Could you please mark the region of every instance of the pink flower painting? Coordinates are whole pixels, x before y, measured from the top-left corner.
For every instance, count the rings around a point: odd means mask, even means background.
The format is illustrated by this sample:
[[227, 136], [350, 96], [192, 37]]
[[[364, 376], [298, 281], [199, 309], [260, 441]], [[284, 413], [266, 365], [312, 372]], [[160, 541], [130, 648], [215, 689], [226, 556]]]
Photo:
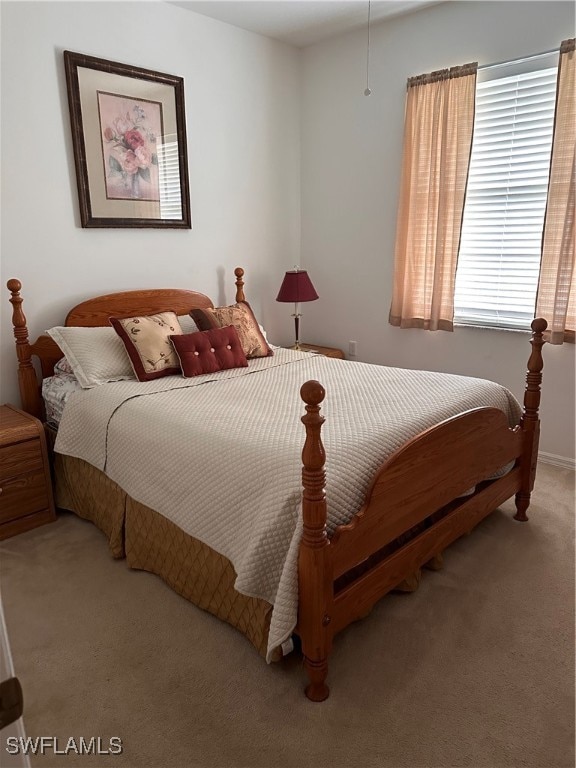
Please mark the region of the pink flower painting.
[[162, 103], [98, 91], [98, 102], [105, 178], [106, 198], [111, 199], [124, 199], [154, 201], [160, 201], [157, 144], [163, 137]]

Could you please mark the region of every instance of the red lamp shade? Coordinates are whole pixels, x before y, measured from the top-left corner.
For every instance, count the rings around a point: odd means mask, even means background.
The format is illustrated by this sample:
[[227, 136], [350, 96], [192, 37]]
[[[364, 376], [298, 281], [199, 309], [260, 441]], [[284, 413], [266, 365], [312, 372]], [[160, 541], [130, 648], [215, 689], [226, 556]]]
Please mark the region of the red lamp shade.
[[294, 270], [286, 272], [279, 292], [276, 300], [280, 302], [289, 302], [296, 303], [312, 301], [318, 299], [319, 297], [310, 279], [306, 270]]
[[293, 316], [295, 323], [295, 349], [300, 349], [299, 334], [299, 322], [301, 315], [299, 312], [299, 303], [304, 302], [313, 301], [319, 298], [306, 270], [295, 269], [286, 273], [276, 300], [280, 302], [289, 302], [295, 304], [295, 311]]

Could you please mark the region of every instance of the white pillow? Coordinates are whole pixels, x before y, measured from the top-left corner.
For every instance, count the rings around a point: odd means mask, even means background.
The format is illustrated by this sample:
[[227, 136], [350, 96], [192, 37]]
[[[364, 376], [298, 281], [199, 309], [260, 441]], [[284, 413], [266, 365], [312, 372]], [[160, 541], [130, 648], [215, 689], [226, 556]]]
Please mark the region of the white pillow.
[[89, 388], [112, 381], [131, 380], [136, 379], [123, 343], [112, 327], [64, 327], [58, 326], [45, 331], [57, 344], [67, 359], [82, 388]]

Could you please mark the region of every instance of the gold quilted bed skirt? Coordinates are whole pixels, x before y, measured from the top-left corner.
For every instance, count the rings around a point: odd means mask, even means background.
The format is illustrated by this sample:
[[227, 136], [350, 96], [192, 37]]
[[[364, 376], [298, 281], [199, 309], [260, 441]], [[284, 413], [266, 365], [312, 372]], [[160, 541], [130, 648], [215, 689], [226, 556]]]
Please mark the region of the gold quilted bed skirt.
[[[112, 556], [116, 558], [126, 558], [129, 567], [155, 573], [180, 595], [238, 629], [250, 640], [262, 656], [266, 656], [267, 643], [272, 607], [269, 603], [261, 599], [245, 596], [234, 589], [236, 574], [230, 561], [210, 547], [186, 533], [165, 517], [134, 500], [98, 469], [80, 459], [53, 453], [56, 505], [92, 522], [106, 535]], [[275, 660], [282, 658], [279, 648]]]
[[125, 557], [124, 529], [127, 494], [103, 473], [91, 465], [78, 458], [54, 454], [55, 498], [57, 507], [75, 512], [79, 516], [94, 523], [106, 536], [112, 556], [117, 559]]

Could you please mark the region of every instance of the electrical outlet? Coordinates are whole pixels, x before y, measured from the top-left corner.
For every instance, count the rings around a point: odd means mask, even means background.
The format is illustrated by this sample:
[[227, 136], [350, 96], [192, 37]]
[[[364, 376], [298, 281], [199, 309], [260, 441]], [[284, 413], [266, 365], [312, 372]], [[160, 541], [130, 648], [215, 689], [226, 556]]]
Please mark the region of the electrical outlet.
[[357, 342], [354, 340], [350, 340], [349, 343], [349, 355], [352, 357], [356, 356], [357, 352]]

